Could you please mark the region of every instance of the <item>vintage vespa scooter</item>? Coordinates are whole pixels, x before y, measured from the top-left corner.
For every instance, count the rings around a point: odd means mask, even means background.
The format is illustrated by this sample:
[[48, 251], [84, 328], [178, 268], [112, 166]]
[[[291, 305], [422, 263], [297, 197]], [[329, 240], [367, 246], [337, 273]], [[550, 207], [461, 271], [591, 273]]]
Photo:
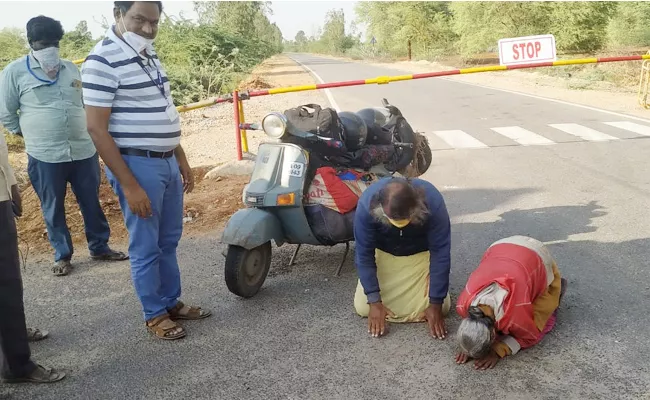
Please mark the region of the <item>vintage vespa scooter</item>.
[[[343, 146], [342, 142], [296, 129], [283, 113], [272, 112], [264, 117], [261, 124], [247, 124], [243, 127], [248, 130], [262, 130], [275, 142], [265, 142], [260, 145], [250, 181], [243, 190], [242, 200], [246, 207], [237, 211], [229, 220], [222, 235], [221, 242], [228, 245], [225, 264], [225, 280], [229, 290], [240, 297], [251, 298], [257, 293], [267, 277], [271, 263], [273, 241], [278, 247], [286, 243], [298, 245], [289, 264], [293, 263], [302, 244], [318, 246], [331, 245], [322, 243], [313, 233], [305, 213], [304, 194], [308, 189], [307, 173], [310, 159], [309, 152], [297, 144], [282, 142], [291, 135], [313, 142], [320, 142], [332, 147], [339, 148]], [[395, 125], [402, 116], [384, 100], [384, 108], [377, 108], [362, 116], [369, 126], [369, 133], [378, 127]], [[389, 170], [385, 165], [376, 165], [369, 170], [379, 178], [393, 175], [399, 172]], [[395, 133], [392, 143], [396, 148], [410, 150], [412, 155], [413, 143], [400, 142], [400, 133]], [[431, 154], [425, 139], [427, 159], [419, 168], [423, 174], [431, 163]], [[345, 253], [337, 271], [338, 275], [347, 256], [351, 239], [345, 241]]]

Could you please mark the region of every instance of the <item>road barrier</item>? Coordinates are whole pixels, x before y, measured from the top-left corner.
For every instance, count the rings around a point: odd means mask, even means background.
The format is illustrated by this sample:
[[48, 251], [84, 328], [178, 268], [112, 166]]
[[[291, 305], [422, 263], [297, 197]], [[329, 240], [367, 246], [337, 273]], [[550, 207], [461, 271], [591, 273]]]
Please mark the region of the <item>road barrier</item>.
[[[646, 60], [642, 62], [641, 74], [639, 84], [638, 95], [637, 99], [639, 104], [646, 109], [650, 109], [650, 105], [647, 101], [650, 83], [650, 60]], [[650, 55], [650, 51], [648, 51], [647, 55]]]
[[[207, 107], [226, 102], [234, 103], [234, 114], [237, 149], [237, 160], [243, 160], [242, 150], [248, 153], [248, 144], [245, 130], [240, 129], [241, 124], [245, 124], [243, 101], [256, 97], [279, 94], [316, 90], [376, 84], [380, 85], [394, 82], [468, 74], [488, 72], [499, 72], [509, 70], [525, 69], [562, 66], [588, 64], [635, 61], [650, 60], [650, 51], [648, 54], [642, 55], [574, 59], [516, 65], [498, 65], [449, 70], [425, 73], [391, 76], [382, 76], [370, 79], [345, 81], [307, 85], [294, 86], [251, 91], [235, 91], [231, 94], [194, 103], [178, 106], [177, 111], [182, 112]], [[650, 65], [643, 63], [644, 72], [648, 69], [647, 80], [643, 80], [645, 74], [642, 75], [639, 92], [639, 97], [641, 98], [642, 87], [645, 82], [645, 93], [647, 97], [647, 88], [650, 81]], [[82, 64], [84, 60], [75, 60], [75, 64]], [[644, 96], [642, 106], [647, 108]]]

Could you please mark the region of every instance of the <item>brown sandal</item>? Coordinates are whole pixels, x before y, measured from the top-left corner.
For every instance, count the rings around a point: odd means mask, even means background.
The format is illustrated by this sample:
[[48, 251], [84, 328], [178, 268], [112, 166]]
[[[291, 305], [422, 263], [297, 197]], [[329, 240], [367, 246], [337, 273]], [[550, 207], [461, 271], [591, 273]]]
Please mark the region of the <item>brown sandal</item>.
[[171, 320], [198, 320], [206, 318], [210, 316], [212, 313], [208, 310], [204, 310], [200, 307], [192, 306], [188, 306], [179, 300], [174, 308], [168, 310]]
[[[147, 329], [157, 337], [164, 340], [176, 340], [182, 338], [186, 336], [186, 332], [183, 327], [182, 327], [171, 320], [169, 314], [163, 314], [163, 315], [153, 318], [147, 321], [146, 324]], [[171, 332], [178, 329], [180, 329], [180, 331], [176, 333]]]

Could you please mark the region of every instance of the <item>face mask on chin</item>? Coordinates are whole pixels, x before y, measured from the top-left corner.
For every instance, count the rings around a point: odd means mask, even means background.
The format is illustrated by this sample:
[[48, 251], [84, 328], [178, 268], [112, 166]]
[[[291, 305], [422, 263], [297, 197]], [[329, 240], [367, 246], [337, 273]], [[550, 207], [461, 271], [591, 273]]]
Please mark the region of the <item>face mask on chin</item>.
[[150, 51], [153, 47], [153, 39], [149, 39], [141, 36], [133, 32], [127, 30], [123, 20], [124, 16], [121, 12], [121, 27], [119, 23], [117, 28], [120, 28], [120, 32], [125, 42], [131, 47], [140, 55], [142, 51], [146, 49]]
[[58, 72], [60, 67], [60, 63], [59, 48], [55, 47], [49, 47], [44, 49], [38, 50], [32, 50], [32, 55], [39, 63], [44, 72], [46, 73], [49, 78], [54, 79]]
[[382, 212], [384, 216], [388, 221], [390, 224], [397, 228], [401, 229], [405, 227], [411, 223], [410, 219], [393, 219], [387, 216], [385, 212], [382, 208]]

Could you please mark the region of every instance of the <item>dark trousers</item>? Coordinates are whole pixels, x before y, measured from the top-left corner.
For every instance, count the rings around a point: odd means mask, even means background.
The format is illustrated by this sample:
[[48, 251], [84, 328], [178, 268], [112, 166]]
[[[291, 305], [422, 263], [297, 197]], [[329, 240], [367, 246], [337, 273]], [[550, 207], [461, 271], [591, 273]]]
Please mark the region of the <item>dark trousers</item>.
[[60, 163], [47, 163], [28, 156], [28, 172], [31, 183], [41, 203], [41, 207], [48, 234], [48, 238], [55, 251], [55, 261], [70, 260], [73, 253], [73, 246], [72, 241], [65, 217], [65, 198], [69, 181], [83, 216], [86, 236], [91, 255], [100, 255], [109, 252], [108, 242], [110, 234], [110, 228], [99, 201], [99, 189], [101, 181], [101, 176], [98, 155], [84, 160]]
[[1, 366], [0, 373], [4, 378], [17, 377], [22, 377], [30, 374], [37, 367], [30, 359], [30, 350], [27, 337], [23, 298], [23, 289], [20, 268], [16, 227], [10, 201], [0, 202], [0, 308], [2, 315], [0, 319], [0, 362]]

